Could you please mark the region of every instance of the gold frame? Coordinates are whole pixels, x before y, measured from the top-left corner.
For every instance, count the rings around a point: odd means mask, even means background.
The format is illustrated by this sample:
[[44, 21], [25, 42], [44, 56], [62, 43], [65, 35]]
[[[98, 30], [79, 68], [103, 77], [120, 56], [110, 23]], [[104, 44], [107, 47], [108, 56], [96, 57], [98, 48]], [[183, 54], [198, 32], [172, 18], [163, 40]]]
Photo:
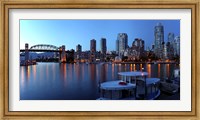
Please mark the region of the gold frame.
[[[95, 0], [97, 1], [89, 0], [84, 1], [78, 0], [65, 0], [67, 1], [59, 0], [55, 1], [49, 0], [32, 0], [28, 1], [12, 0], [0, 0], [1, 8], [1, 19], [0, 26], [1, 24], [0, 34], [1, 32], [0, 39], [0, 56], [4, 56], [0, 60], [0, 77], [0, 117], [4, 119], [30, 119], [34, 117], [36, 119], [55, 119], [55, 117], [61, 119], [96, 119], [148, 119], [177, 119], [186, 120], [184, 119], [196, 120], [200, 119], [200, 95], [198, 94], [200, 91], [199, 86], [200, 88], [199, 75], [199, 67], [197, 62], [199, 59], [200, 46], [199, 35], [200, 35], [199, 28], [199, 14], [200, 16], [199, 7], [200, 1], [198, 0], [163, 0], [158, 1], [148, 0], [140, 0], [142, 1], [134, 0], [127, 0], [123, 1], [117, 0]], [[191, 9], [192, 11], [192, 72], [192, 101], [191, 105], [193, 110], [189, 112], [129, 112], [38, 112], [28, 112], [30, 111], [22, 112], [10, 112], [8, 109], [8, 78], [9, 80], [8, 68], [9, 64], [8, 59], [9, 55], [8, 54], [9, 45], [8, 44], [9, 40], [8, 33], [9, 35], [8, 24], [8, 19], [9, 9], [13, 8], [73, 8], [114, 8], [118, 9], [123, 8], [138, 8], [136, 9], [144, 8], [151, 9], [155, 8], [166, 9], [174, 8], [187, 9]]]

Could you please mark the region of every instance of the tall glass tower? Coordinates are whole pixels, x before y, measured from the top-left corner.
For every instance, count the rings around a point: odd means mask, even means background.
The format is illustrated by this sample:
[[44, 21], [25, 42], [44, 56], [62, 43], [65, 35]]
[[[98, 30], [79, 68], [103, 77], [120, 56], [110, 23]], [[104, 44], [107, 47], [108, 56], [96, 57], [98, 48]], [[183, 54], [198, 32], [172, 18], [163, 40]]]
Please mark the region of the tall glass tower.
[[116, 43], [116, 52], [119, 53], [119, 40], [117, 38]]
[[76, 52], [82, 52], [82, 47], [79, 43], [76, 47]]
[[174, 50], [175, 52], [174, 48], [175, 44], [174, 39], [174, 33], [169, 33], [168, 36], [168, 50], [166, 51], [168, 51], [167, 55], [168, 53], [168, 58], [171, 59], [174, 57]]
[[93, 38], [90, 42], [90, 52], [96, 52], [96, 40], [94, 39]]
[[128, 35], [125, 33], [119, 33], [117, 37], [117, 40], [119, 40], [119, 52], [123, 52], [127, 49], [125, 48], [128, 48]]
[[175, 51], [174, 50], [174, 55], [176, 55], [180, 56], [180, 36], [176, 36], [174, 41], [175, 43], [174, 47]]
[[174, 33], [169, 33], [168, 36], [168, 42], [173, 43], [174, 41]]
[[102, 54], [106, 54], [107, 49], [106, 42], [106, 38], [101, 38], [100, 42], [100, 46], [101, 52]]
[[154, 51], [155, 55], [159, 58], [163, 58], [163, 51], [164, 37], [164, 28], [162, 24], [160, 23], [159, 23], [155, 26], [154, 31], [154, 36], [155, 38], [154, 43], [155, 47], [154, 45]]
[[94, 39], [93, 38], [90, 42], [90, 62], [95, 62], [96, 60], [96, 40]]
[[76, 47], [76, 53], [77, 51], [76, 56], [76, 58], [79, 59], [81, 58], [82, 47], [79, 43]]

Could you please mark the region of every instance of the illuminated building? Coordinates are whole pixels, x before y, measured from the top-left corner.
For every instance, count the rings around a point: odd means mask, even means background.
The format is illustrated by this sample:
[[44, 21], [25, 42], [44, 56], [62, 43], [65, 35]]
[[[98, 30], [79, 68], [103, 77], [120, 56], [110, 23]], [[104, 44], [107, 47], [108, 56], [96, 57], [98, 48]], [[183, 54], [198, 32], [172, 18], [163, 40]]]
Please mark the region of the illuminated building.
[[154, 38], [155, 36], [154, 45], [154, 51], [155, 55], [159, 58], [163, 58], [163, 50], [164, 36], [164, 28], [162, 24], [160, 23], [159, 23], [155, 26], [154, 31]]
[[117, 39], [119, 42], [119, 53], [123, 53], [128, 47], [128, 35], [125, 33], [119, 33], [117, 37]]

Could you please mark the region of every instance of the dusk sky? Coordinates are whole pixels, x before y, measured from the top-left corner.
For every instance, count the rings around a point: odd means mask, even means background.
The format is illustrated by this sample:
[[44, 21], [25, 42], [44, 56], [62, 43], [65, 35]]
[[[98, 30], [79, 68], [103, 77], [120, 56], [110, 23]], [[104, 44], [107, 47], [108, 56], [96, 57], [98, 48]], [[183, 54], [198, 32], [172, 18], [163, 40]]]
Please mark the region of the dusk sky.
[[54, 45], [58, 47], [65, 45], [67, 50], [72, 49], [76, 49], [76, 45], [79, 44], [82, 46], [83, 51], [90, 49], [90, 40], [94, 38], [97, 42], [97, 50], [100, 50], [100, 39], [103, 37], [107, 39], [107, 51], [116, 50], [116, 41], [118, 33], [128, 33], [128, 45], [131, 45], [135, 38], [142, 38], [145, 42], [145, 49], [153, 44], [154, 40], [154, 28], [156, 24], [160, 22], [164, 27], [164, 38], [167, 42], [167, 36], [169, 32], [173, 32], [176, 36], [180, 36], [180, 20], [20, 20], [20, 49], [25, 49], [25, 43], [29, 43], [29, 48], [34, 45], [41, 44], [47, 44]]

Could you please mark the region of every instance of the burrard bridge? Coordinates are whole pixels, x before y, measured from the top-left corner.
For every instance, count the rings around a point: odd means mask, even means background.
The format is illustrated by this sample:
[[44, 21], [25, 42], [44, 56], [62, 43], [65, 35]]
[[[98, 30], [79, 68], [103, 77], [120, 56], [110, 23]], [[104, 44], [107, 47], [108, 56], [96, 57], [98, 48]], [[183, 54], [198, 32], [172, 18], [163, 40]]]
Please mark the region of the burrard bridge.
[[31, 46], [29, 50], [28, 46], [25, 45], [25, 49], [21, 49], [20, 52], [25, 52], [27, 50], [30, 52], [60, 52], [62, 49], [62, 47], [57, 47], [53, 45], [42, 44], [38, 44], [38, 45]]
[[53, 46], [55, 45], [41, 44], [35, 45], [30, 47], [30, 48], [29, 50], [29, 46], [26, 42], [25, 47], [25, 49], [20, 49], [20, 52], [25, 52], [25, 61], [29, 60], [29, 52], [55, 52], [59, 53], [59, 56], [60, 62], [66, 62], [66, 54], [70, 53], [70, 51], [66, 51], [65, 49], [65, 45], [60, 46], [62, 47]]

